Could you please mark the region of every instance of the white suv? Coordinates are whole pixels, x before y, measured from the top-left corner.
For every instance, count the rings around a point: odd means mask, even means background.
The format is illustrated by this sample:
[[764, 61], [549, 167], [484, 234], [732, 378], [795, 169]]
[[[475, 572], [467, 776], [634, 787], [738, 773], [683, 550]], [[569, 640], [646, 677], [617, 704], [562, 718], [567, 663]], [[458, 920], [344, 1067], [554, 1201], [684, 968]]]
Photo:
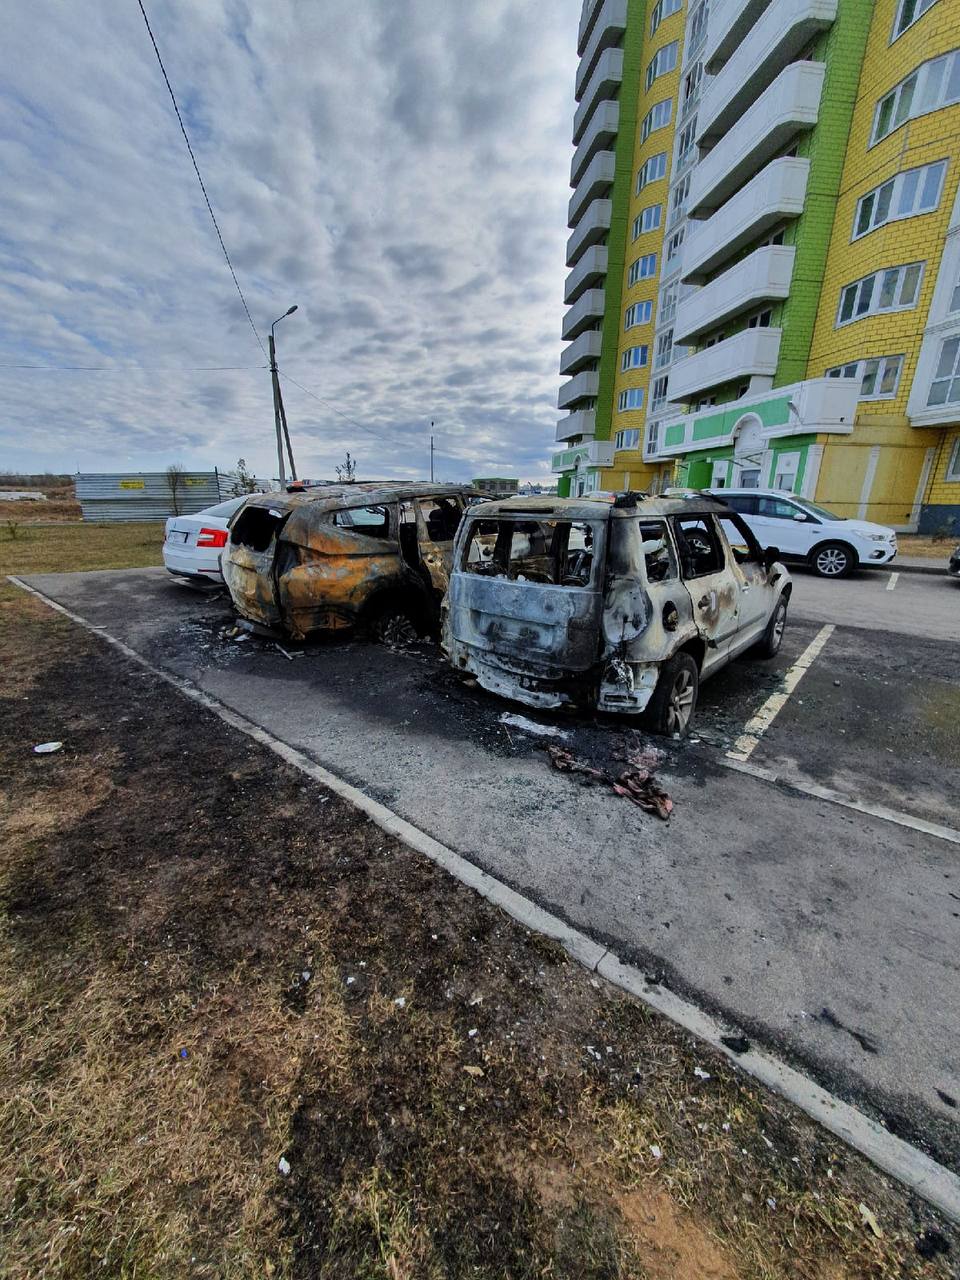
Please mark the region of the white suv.
[[777, 547], [785, 561], [805, 561], [821, 576], [834, 579], [846, 576], [861, 564], [889, 564], [897, 553], [897, 535], [892, 529], [866, 521], [843, 518], [802, 498], [772, 490], [735, 488], [710, 491], [742, 516], [763, 548]]

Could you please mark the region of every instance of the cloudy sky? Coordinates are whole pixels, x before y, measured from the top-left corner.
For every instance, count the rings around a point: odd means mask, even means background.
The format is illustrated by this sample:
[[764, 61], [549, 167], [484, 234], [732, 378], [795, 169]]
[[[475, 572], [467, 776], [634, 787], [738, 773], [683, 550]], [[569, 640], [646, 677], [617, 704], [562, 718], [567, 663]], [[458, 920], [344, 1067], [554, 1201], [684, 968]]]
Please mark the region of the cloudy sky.
[[[270, 0], [144, 0], [237, 274], [264, 343], [271, 321], [295, 301], [300, 309], [277, 328], [280, 367], [315, 396], [287, 381], [284, 393], [300, 474], [327, 476], [349, 447], [365, 475], [425, 475], [430, 419], [435, 420], [439, 476], [455, 479], [490, 473], [546, 478], [554, 439], [578, 0]], [[260, 474], [276, 474], [269, 374], [216, 241], [136, 0], [35, 0], [6, 8], [0, 65], [0, 471], [157, 469], [177, 460], [190, 467], [229, 466], [242, 454]]]

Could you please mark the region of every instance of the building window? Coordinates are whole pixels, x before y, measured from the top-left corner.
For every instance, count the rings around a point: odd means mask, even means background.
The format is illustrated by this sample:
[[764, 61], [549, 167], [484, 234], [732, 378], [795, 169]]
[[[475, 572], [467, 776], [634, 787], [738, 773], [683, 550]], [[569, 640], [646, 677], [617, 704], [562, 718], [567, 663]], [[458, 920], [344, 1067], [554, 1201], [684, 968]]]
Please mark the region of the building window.
[[617, 450], [628, 449], [635, 449], [639, 447], [640, 439], [640, 430], [637, 428], [621, 430], [617, 432], [615, 438], [615, 447]]
[[618, 412], [623, 412], [642, 408], [645, 394], [643, 388], [632, 388], [620, 392], [618, 399]]
[[843, 288], [836, 323], [837, 327], [856, 321], [868, 315], [909, 309], [916, 305], [924, 263], [913, 263], [876, 272]]
[[791, 493], [795, 492], [800, 460], [800, 451], [793, 451], [786, 453], [781, 453], [776, 457], [774, 488], [783, 491]]
[[939, 204], [946, 167], [946, 160], [904, 171], [863, 196], [857, 206], [852, 239], [857, 239], [890, 222], [912, 217], [935, 210]]
[[662, 376], [653, 381], [651, 392], [651, 401], [650, 408], [652, 412], [656, 412], [665, 404], [667, 396], [668, 382], [667, 376]]
[[686, 209], [690, 186], [690, 175], [688, 172], [673, 189], [671, 193], [668, 222], [668, 226], [676, 223], [684, 214]]
[[646, 87], [648, 92], [657, 78], [675, 69], [677, 64], [679, 44], [677, 40], [659, 49], [648, 64], [646, 72]]
[[645, 301], [633, 304], [626, 309], [624, 319], [624, 329], [627, 330], [638, 325], [649, 323], [652, 316], [652, 301]]
[[666, 260], [669, 265], [679, 254], [684, 240], [685, 232], [685, 227], [682, 227], [672, 235], [667, 242]]
[[702, 63], [698, 60], [684, 76], [682, 83], [681, 96], [681, 118], [686, 117], [699, 100], [703, 71]]
[[639, 194], [646, 185], [665, 176], [667, 167], [667, 152], [661, 152], [647, 159], [638, 171], [636, 187], [636, 194]]
[[762, 327], [770, 327], [772, 319], [772, 308], [766, 308], [748, 317], [747, 327], [751, 328]]
[[673, 346], [673, 330], [672, 328], [657, 336], [655, 354], [654, 367], [659, 368], [670, 363]]
[[960, 49], [924, 63], [878, 102], [875, 114], [871, 146], [898, 128], [908, 120], [936, 110], [960, 100]]
[[697, 123], [697, 117], [696, 115], [687, 123], [678, 136], [677, 147], [677, 168], [681, 167], [692, 156], [695, 146]]
[[946, 481], [960, 481], [960, 436], [954, 442], [951, 454], [947, 466], [945, 477]]
[[630, 369], [641, 368], [645, 367], [648, 362], [648, 346], [644, 345], [634, 346], [623, 351], [621, 362], [621, 371], [626, 371]]
[[656, 274], [656, 254], [648, 254], [640, 257], [631, 264], [628, 273], [628, 284], [632, 286], [640, 280], [651, 278]]
[[882, 399], [893, 398], [897, 392], [903, 360], [903, 355], [895, 355], [856, 361], [828, 369], [825, 376], [832, 378], [860, 378], [860, 399]]
[[735, 399], [741, 399], [748, 394], [750, 385], [748, 380], [738, 384], [735, 390]]
[[646, 140], [653, 131], [668, 126], [672, 117], [672, 99], [666, 99], [654, 105], [644, 118], [641, 128], [641, 141]]
[[699, 412], [707, 408], [715, 407], [717, 403], [717, 394], [712, 394], [714, 395], [699, 398], [693, 406], [693, 412]]
[[662, 288], [658, 313], [658, 323], [670, 323], [675, 316], [678, 298], [679, 285], [678, 281], [674, 281]]
[[680, 11], [682, 7], [682, 0], [659, 0], [654, 6], [651, 14], [650, 35], [654, 35], [662, 20]]
[[951, 301], [948, 308], [949, 313], [953, 313], [960, 312], [960, 277], [953, 289]]
[[686, 43], [686, 52], [688, 57], [700, 47], [706, 37], [709, 11], [709, 6], [706, 2], [696, 9], [689, 21]]
[[646, 448], [648, 452], [655, 452], [658, 446], [659, 428], [659, 422], [652, 422], [647, 424], [646, 435]]
[[633, 238], [635, 239], [641, 234], [657, 229], [661, 225], [662, 213], [662, 206], [658, 204], [644, 208], [633, 222]]
[[927, 402], [928, 406], [936, 406], [960, 402], [960, 336], [947, 338], [942, 344], [938, 364], [930, 389]]
[[900, 0], [897, 10], [891, 42], [895, 40], [927, 11], [936, 0]]

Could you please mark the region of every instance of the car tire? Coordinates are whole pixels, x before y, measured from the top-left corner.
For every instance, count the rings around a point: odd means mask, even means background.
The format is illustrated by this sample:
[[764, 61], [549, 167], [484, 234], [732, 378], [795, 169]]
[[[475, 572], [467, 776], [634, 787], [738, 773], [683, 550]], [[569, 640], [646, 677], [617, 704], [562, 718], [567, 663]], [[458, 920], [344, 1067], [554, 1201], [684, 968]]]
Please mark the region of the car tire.
[[656, 687], [646, 710], [646, 720], [653, 732], [669, 736], [684, 736], [690, 727], [697, 703], [699, 686], [699, 668], [691, 653], [680, 651], [667, 660], [662, 666]]
[[782, 595], [777, 602], [773, 613], [761, 638], [755, 647], [756, 656], [766, 659], [771, 659], [777, 656], [780, 649], [787, 618], [788, 602], [788, 597]]
[[388, 645], [404, 645], [414, 643], [420, 636], [420, 629], [416, 619], [409, 609], [400, 604], [389, 603], [381, 606], [368, 620], [365, 628], [367, 635], [373, 642]]
[[846, 577], [859, 565], [857, 555], [849, 545], [838, 542], [828, 542], [818, 546], [810, 553], [809, 560], [810, 566], [818, 576], [835, 579]]

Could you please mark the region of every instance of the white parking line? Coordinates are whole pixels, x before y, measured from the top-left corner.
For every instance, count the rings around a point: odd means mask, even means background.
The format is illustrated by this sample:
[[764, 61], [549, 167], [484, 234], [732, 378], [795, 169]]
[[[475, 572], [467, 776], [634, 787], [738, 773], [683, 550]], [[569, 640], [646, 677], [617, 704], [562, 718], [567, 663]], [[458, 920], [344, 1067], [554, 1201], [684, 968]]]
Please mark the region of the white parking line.
[[893, 590], [896, 586], [899, 576], [900, 576], [898, 572], [892, 572], [886, 586], [887, 591]]
[[738, 738], [727, 755], [732, 760], [747, 761], [758, 744], [762, 736], [785, 705], [805, 673], [822, 650], [835, 628], [832, 623], [824, 626], [785, 675], [780, 691], [770, 696], [759, 710], [745, 725], [744, 733]]

